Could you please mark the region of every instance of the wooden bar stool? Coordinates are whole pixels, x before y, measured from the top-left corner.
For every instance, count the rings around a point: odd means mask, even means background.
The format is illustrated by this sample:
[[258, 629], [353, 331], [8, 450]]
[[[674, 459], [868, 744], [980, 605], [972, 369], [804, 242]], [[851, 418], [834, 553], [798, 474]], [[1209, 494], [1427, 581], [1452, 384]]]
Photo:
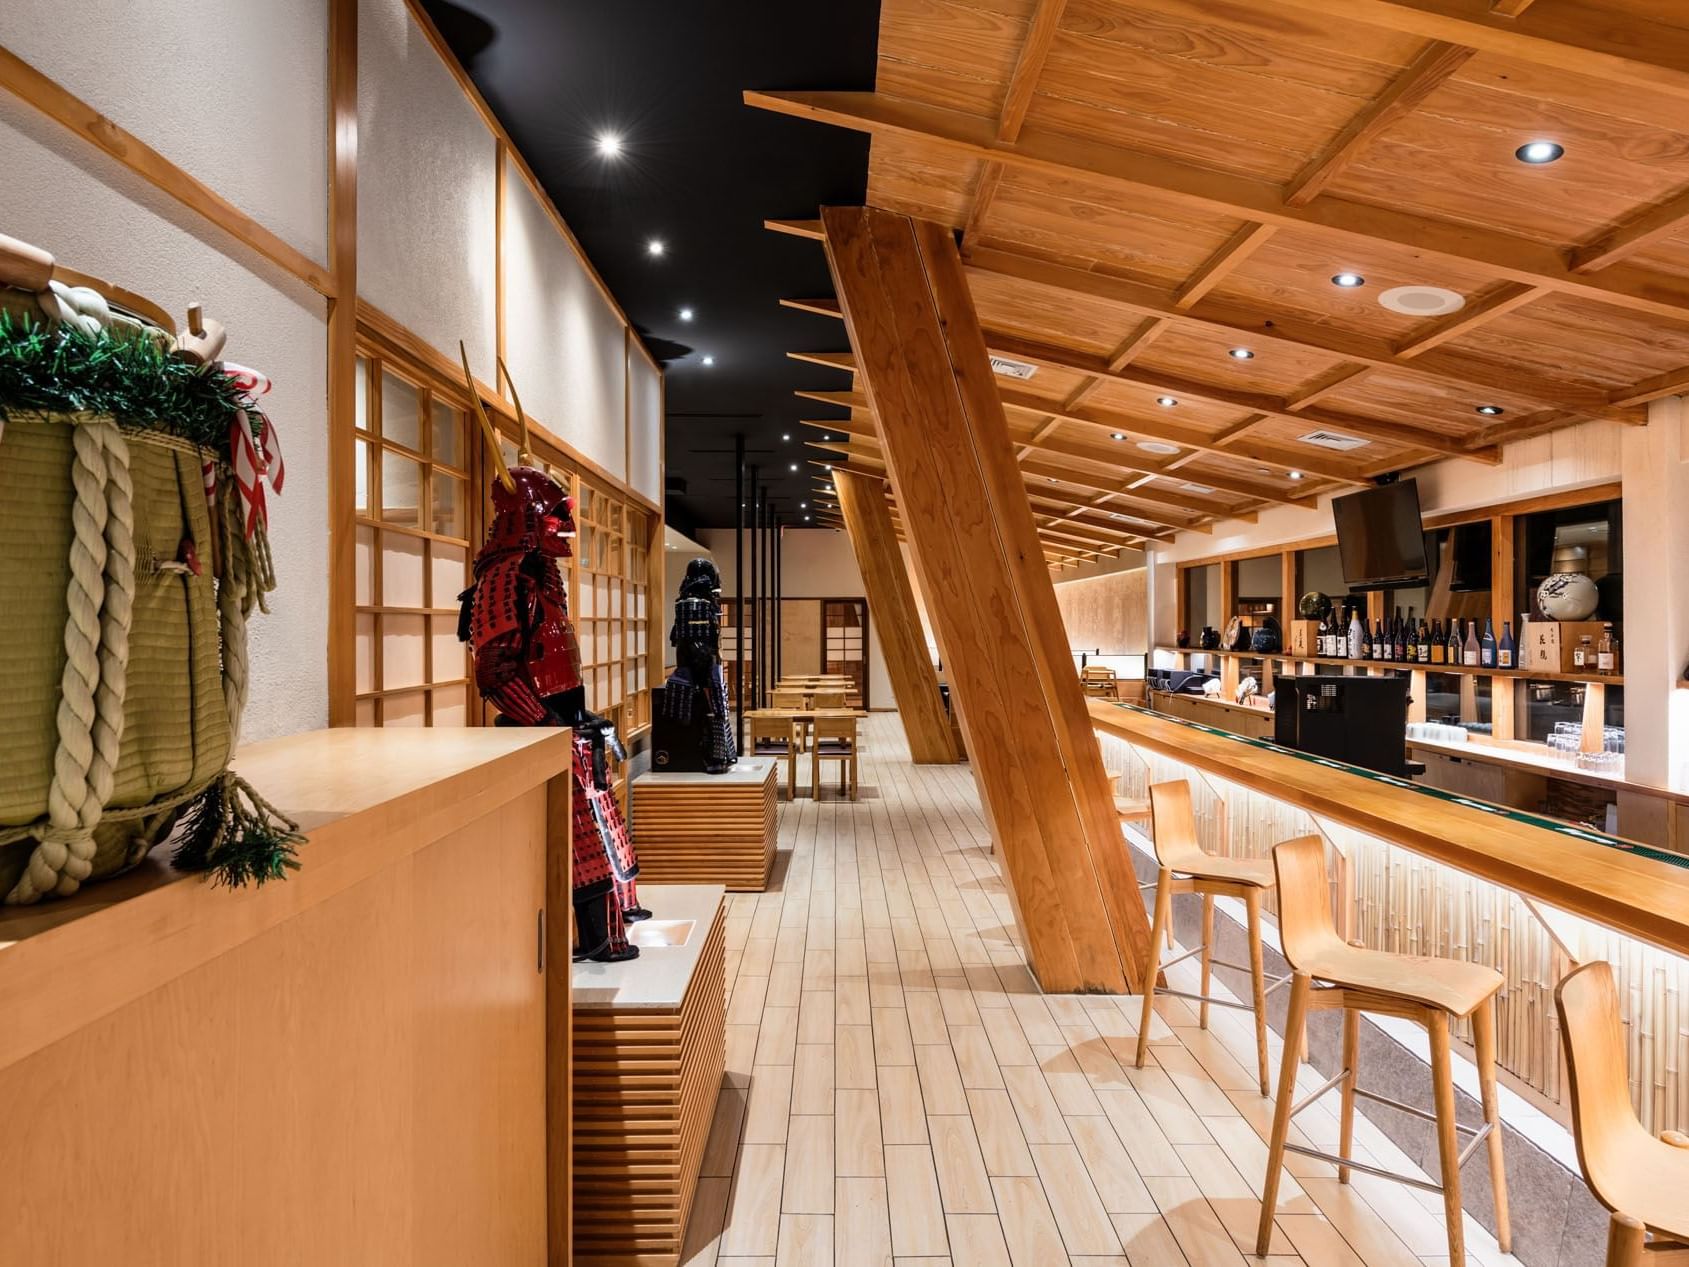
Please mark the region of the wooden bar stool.
[[[1288, 1151], [1338, 1164], [1339, 1183], [1347, 1183], [1352, 1169], [1443, 1194], [1451, 1267], [1463, 1267], [1465, 1260], [1459, 1169], [1482, 1141], [1487, 1143], [1500, 1250], [1510, 1252], [1510, 1228], [1496, 1086], [1494, 997], [1503, 982], [1499, 973], [1485, 966], [1447, 959], [1387, 953], [1344, 942], [1334, 926], [1321, 838], [1310, 835], [1278, 844], [1273, 852], [1280, 902], [1280, 931], [1283, 953], [1294, 971], [1256, 1253], [1267, 1255], [1284, 1153]], [[1429, 1032], [1435, 1112], [1430, 1113], [1357, 1087], [1359, 1015], [1362, 1011], [1394, 1016], [1424, 1024]], [[1403, 1175], [1351, 1160], [1355, 1096], [1361, 1096], [1436, 1124], [1441, 1184]], [[1309, 1011], [1343, 1008], [1343, 1069], [1300, 1102], [1294, 1102], [1299, 1050], [1287, 1037], [1302, 1032]], [[1474, 1129], [1458, 1124], [1450, 1049], [1450, 1023], [1470, 1015], [1472, 1019], [1485, 1125]], [[1287, 1140], [1291, 1119], [1328, 1091], [1341, 1084], [1340, 1154], [1330, 1154]], [[1459, 1148], [1457, 1132], [1473, 1134], [1465, 1149]]]
[[1689, 1137], [1669, 1130], [1656, 1139], [1643, 1127], [1633, 1108], [1628, 1082], [1624, 1034], [1612, 968], [1599, 960], [1574, 970], [1556, 987], [1556, 1001], [1568, 1069], [1574, 1133], [1580, 1164], [1590, 1191], [1611, 1213], [1607, 1267], [1682, 1267], [1689, 1264]]
[[[1160, 993], [1200, 1002], [1199, 1025], [1207, 1029], [1210, 1004], [1253, 1010], [1255, 1015], [1260, 1092], [1265, 1097], [1269, 1091], [1265, 995], [1290, 980], [1288, 976], [1265, 982], [1261, 933], [1261, 902], [1274, 885], [1273, 865], [1266, 860], [1236, 859], [1205, 853], [1198, 843], [1189, 783], [1182, 780], [1151, 785], [1150, 792], [1153, 823], [1153, 844], [1159, 866], [1154, 921], [1149, 945], [1158, 952], [1162, 941], [1171, 937], [1171, 899], [1175, 892], [1194, 892], [1203, 897], [1203, 931], [1201, 944], [1147, 972], [1135, 1064], [1142, 1069], [1147, 1058], [1158, 972], [1195, 955], [1201, 955], [1201, 993], [1161, 988]], [[1248, 908], [1249, 967], [1212, 959], [1215, 897], [1240, 897]], [[1210, 996], [1212, 967], [1215, 963], [1251, 974], [1253, 1001], [1248, 1004]]]

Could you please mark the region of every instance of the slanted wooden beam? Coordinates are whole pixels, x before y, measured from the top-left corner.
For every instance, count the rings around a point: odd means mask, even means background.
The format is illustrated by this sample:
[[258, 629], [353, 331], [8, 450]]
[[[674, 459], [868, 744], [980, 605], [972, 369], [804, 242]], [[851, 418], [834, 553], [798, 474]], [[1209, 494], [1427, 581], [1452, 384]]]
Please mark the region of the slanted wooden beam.
[[822, 240], [821, 222], [817, 220], [775, 219], [765, 219], [763, 227], [774, 232], [814, 240]]
[[1656, 399], [1689, 391], [1689, 366], [1647, 379], [1614, 393], [1614, 403], [1626, 406], [1641, 405]]
[[[994, 140], [992, 120], [875, 92], [746, 92], [747, 104], [818, 122], [920, 143], [975, 159], [993, 159], [1015, 168], [1061, 176], [1079, 176], [1131, 194], [1150, 194], [1206, 214], [1298, 229], [1347, 246], [1382, 244], [1415, 252], [1422, 260], [1442, 259], [1510, 281], [1541, 287], [1632, 311], [1679, 321], [1689, 320], [1689, 281], [1620, 265], [1593, 277], [1575, 274], [1554, 245], [1477, 226], [1436, 220], [1396, 208], [1326, 197], [1303, 207], [1287, 206], [1277, 185], [1259, 179], [1198, 166], [1172, 156], [1114, 146], [1091, 139], [1040, 133], [1011, 145]], [[1680, 32], [1679, 44], [1689, 44], [1689, 32]], [[1679, 75], [1689, 96], [1689, 75]]]
[[1520, 15], [1532, 4], [1534, 0], [1491, 0], [1491, 12], [1503, 17], [1516, 17]]
[[876, 208], [824, 209], [829, 262], [909, 535], [910, 551], [946, 661], [985, 815], [1003, 865], [1032, 970], [1045, 991], [1136, 991], [1154, 968], [1145, 909], [1120, 833], [1119, 821], [1047, 570], [1029, 564], [1041, 552], [1001, 404], [992, 388], [986, 349], [950, 229]]
[[1622, 222], [1586, 245], [1573, 250], [1570, 257], [1572, 270], [1583, 275], [1596, 272], [1656, 242], [1683, 233], [1689, 226], [1689, 189]]
[[1374, 101], [1345, 127], [1335, 140], [1302, 170], [1286, 191], [1285, 201], [1288, 206], [1304, 206], [1322, 193], [1327, 186], [1352, 164], [1376, 137], [1394, 123], [1403, 118], [1474, 55], [1475, 49], [1434, 40]]

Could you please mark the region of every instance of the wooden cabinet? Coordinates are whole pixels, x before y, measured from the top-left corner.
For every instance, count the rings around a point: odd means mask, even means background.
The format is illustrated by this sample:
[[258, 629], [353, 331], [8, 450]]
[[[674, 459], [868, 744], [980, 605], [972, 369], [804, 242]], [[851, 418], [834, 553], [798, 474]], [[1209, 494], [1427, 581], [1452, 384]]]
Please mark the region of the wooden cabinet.
[[283, 882], [235, 892], [172, 873], [162, 859], [65, 903], [0, 914], [0, 1095], [9, 1106], [0, 1154], [13, 1221], [0, 1241], [3, 1267], [108, 1263], [178, 1267], [402, 1267], [545, 1262], [547, 1254], [546, 1091], [546, 980], [539, 961], [540, 912], [545, 903], [547, 780], [568, 765], [566, 731], [347, 730], [292, 737], [243, 751], [238, 765], [256, 786], [310, 829], [299, 871]]

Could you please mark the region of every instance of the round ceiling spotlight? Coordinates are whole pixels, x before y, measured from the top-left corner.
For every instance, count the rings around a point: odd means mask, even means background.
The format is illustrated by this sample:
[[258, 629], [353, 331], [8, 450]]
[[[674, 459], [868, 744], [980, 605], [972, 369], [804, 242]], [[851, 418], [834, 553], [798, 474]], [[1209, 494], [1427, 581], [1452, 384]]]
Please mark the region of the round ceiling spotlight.
[[1254, 359], [1255, 353], [1248, 348], [1238, 347], [1230, 349], [1228, 355], [1232, 358], [1238, 360], [1245, 360]]
[[1162, 455], [1174, 455], [1180, 453], [1182, 449], [1177, 445], [1160, 441], [1141, 441], [1136, 445], [1139, 449], [1150, 453]]
[[706, 354], [702, 358], [701, 364], [706, 367], [712, 367], [715, 363], [715, 358], [711, 355]]
[[790, 472], [795, 473], [799, 471], [799, 465], [796, 463], [790, 463], [789, 468]]
[[790, 433], [782, 433], [781, 439], [785, 442], [789, 442], [791, 438]]
[[666, 243], [661, 239], [653, 238], [648, 240], [646, 246], [647, 254], [654, 258], [659, 258], [665, 255], [666, 251]]
[[1536, 140], [1520, 146], [1514, 153], [1519, 161], [1533, 165], [1540, 165], [1552, 163], [1564, 155], [1564, 147], [1556, 142], [1548, 140]]
[[1455, 291], [1440, 287], [1424, 285], [1409, 285], [1391, 288], [1379, 294], [1378, 303], [1387, 309], [1407, 316], [1420, 317], [1440, 316], [1456, 312], [1465, 306], [1465, 298]]
[[1503, 407], [1489, 404], [1477, 406], [1475, 411], [1481, 415], [1490, 416], [1500, 416], [1505, 412]]
[[694, 319], [694, 310], [688, 306], [683, 306], [678, 311], [678, 318], [683, 322], [692, 322]]
[[1341, 272], [1331, 278], [1332, 283], [1341, 288], [1357, 288], [1366, 284], [1363, 276], [1350, 272]]
[[1303, 474], [1299, 471], [1292, 470], [1288, 474], [1288, 478], [1292, 480], [1300, 480], [1303, 478]]
[[1111, 435], [1111, 439], [1118, 442], [1125, 440], [1126, 437], [1124, 433], [1114, 432]]
[[596, 137], [596, 147], [600, 155], [607, 158], [616, 158], [621, 154], [623, 143], [621, 137], [613, 132], [603, 132]]
[[1159, 406], [1166, 407], [1174, 407], [1179, 403], [1176, 398], [1164, 395], [1158, 397], [1156, 402]]

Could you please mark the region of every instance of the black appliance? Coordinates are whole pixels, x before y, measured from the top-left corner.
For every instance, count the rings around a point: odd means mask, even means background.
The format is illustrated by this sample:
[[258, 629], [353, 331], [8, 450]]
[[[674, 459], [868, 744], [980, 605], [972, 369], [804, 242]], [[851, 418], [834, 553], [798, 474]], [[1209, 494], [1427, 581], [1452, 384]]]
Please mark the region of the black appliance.
[[1410, 478], [1333, 499], [1332, 507], [1344, 579], [1350, 591], [1370, 590], [1423, 583], [1428, 579], [1427, 552], [1416, 482]]
[[1284, 747], [1404, 778], [1409, 774], [1405, 751], [1409, 678], [1402, 676], [1366, 677], [1337, 675], [1289, 676], [1275, 677], [1275, 741]]
[[1214, 679], [1219, 675], [1210, 672], [1161, 668], [1151, 668], [1146, 673], [1148, 689], [1152, 691], [1198, 695], [1202, 694], [1202, 683]]

